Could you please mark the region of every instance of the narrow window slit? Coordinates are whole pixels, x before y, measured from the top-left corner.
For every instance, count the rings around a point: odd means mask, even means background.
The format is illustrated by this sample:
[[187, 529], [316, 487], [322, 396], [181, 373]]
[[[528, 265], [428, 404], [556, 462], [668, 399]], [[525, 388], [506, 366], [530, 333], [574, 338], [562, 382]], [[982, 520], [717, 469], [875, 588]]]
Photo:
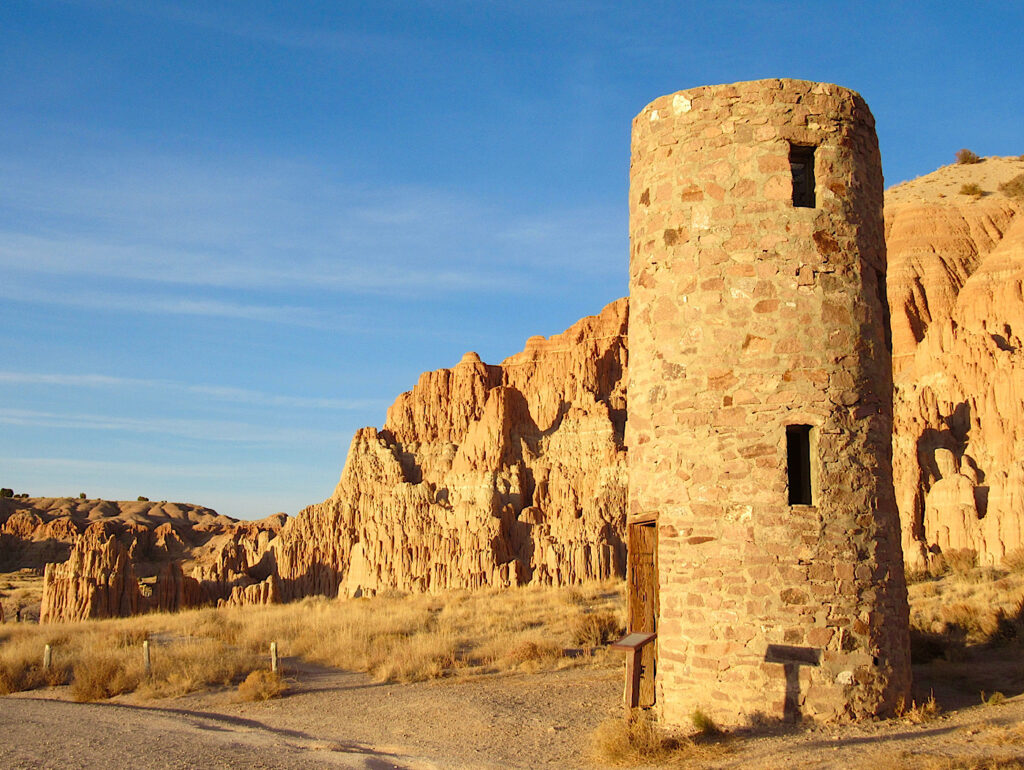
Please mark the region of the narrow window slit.
[[788, 485], [789, 505], [813, 505], [811, 455], [811, 434], [812, 426], [806, 425], [788, 425], [786, 429]]
[[793, 181], [793, 207], [816, 208], [816, 203], [814, 160], [815, 147], [809, 146], [791, 145], [789, 157]]

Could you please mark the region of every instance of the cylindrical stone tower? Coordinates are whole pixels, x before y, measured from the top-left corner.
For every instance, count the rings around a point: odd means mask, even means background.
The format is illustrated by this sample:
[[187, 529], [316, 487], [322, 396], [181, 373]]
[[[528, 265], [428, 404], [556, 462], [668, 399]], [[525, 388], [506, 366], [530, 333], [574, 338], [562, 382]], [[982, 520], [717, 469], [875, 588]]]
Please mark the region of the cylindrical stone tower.
[[[685, 724], [697, 708], [725, 725], [753, 718], [856, 717], [890, 712], [910, 689], [908, 609], [891, 466], [892, 382], [886, 295], [882, 173], [873, 117], [860, 95], [835, 85], [789, 80], [767, 80], [687, 90], [654, 100], [633, 121], [630, 197], [631, 242], [628, 411], [630, 526], [656, 527], [654, 566], [657, 576], [656, 697], [666, 723]], [[638, 628], [650, 590], [631, 593], [631, 624]], [[643, 583], [640, 562], [630, 570], [631, 587]]]

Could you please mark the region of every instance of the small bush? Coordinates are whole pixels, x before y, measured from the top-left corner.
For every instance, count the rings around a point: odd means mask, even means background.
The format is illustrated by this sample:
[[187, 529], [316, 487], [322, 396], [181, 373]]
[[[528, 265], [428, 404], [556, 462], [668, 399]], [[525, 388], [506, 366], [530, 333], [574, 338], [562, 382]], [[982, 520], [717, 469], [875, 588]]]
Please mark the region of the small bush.
[[593, 752], [597, 760], [610, 764], [632, 766], [643, 764], [651, 764], [664, 763], [672, 749], [676, 748], [679, 743], [664, 737], [649, 714], [640, 710], [633, 710], [627, 719], [611, 718], [601, 723], [592, 735]]
[[13, 489], [9, 488], [0, 488], [0, 498], [10, 498], [14, 496]]
[[968, 183], [962, 185], [958, 194], [972, 196], [977, 198], [981, 196], [985, 193], [977, 183]]
[[1008, 197], [1016, 199], [1024, 199], [1024, 174], [1019, 174], [1010, 180], [999, 185], [999, 190]]
[[695, 709], [691, 715], [691, 720], [698, 733], [703, 736], [715, 736], [721, 734], [721, 730], [715, 723], [712, 718], [700, 709]]
[[539, 664], [553, 661], [564, 656], [564, 650], [552, 642], [543, 641], [525, 640], [510, 648], [505, 660], [514, 665], [524, 665], [528, 667], [532, 664]]
[[257, 670], [250, 673], [238, 686], [238, 700], [243, 701], [264, 701], [281, 696], [287, 689], [282, 677], [279, 673], [263, 670]]
[[585, 647], [594, 647], [603, 645], [615, 640], [621, 635], [622, 626], [615, 614], [605, 611], [604, 612], [580, 613], [575, 620], [572, 627], [572, 643]]
[[110, 655], [98, 654], [81, 659], [74, 665], [71, 692], [73, 698], [80, 703], [106, 699], [125, 692], [133, 691], [138, 687], [140, 679], [138, 673], [127, 671], [118, 659]]
[[85, 492], [80, 492], [79, 495], [79, 499], [87, 499], [87, 496]]
[[956, 154], [956, 162], [961, 165], [974, 164], [978, 163], [982, 160], [975, 152], [965, 148], [960, 150]]
[[137, 501], [144, 502], [148, 502], [150, 498], [141, 495], [137, 497]]
[[981, 691], [981, 700], [983, 705], [990, 706], [999, 706], [1006, 702], [1006, 697], [1002, 692], [996, 691], [987, 697], [985, 692]]

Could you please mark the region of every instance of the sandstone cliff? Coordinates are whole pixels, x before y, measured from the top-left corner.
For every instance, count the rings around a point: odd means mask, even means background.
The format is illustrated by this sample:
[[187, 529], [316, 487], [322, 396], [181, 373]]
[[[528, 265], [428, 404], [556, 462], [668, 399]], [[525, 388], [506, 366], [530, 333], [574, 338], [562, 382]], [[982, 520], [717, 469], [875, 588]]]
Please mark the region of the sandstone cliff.
[[[969, 548], [977, 551], [982, 562], [997, 565], [1005, 554], [1024, 545], [1024, 364], [1024, 296], [1024, 201], [1010, 199], [998, 191], [999, 184], [1024, 172], [1024, 161], [1016, 158], [986, 158], [980, 164], [951, 166], [888, 190], [885, 211], [889, 261], [888, 290], [892, 317], [895, 391], [894, 456], [895, 483], [903, 526], [905, 559], [912, 564], [923, 564], [929, 551]], [[980, 198], [959, 193], [961, 186], [975, 183], [985, 192]]]
[[383, 429], [365, 428], [355, 434], [339, 484], [331, 498], [305, 510], [289, 523], [272, 546], [284, 598], [313, 593], [351, 595], [393, 588], [417, 591], [527, 584], [566, 584], [623, 574], [625, 556], [623, 543], [625, 478], [623, 435], [624, 430], [627, 304], [625, 299], [611, 303], [598, 315], [584, 318], [559, 336], [530, 338], [524, 351], [494, 366], [483, 363], [475, 353], [467, 353], [455, 368], [424, 373], [411, 391], [401, 394], [389, 410]]

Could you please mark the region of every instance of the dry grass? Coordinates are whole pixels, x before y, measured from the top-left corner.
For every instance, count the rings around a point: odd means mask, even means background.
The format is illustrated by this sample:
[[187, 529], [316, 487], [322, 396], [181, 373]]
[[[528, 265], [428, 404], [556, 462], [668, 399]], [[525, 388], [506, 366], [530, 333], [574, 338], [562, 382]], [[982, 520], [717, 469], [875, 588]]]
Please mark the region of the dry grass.
[[912, 724], [922, 724], [933, 721], [939, 717], [941, 713], [941, 708], [938, 704], [933, 694], [930, 694], [928, 699], [919, 704], [913, 699], [908, 707], [902, 700], [897, 706], [895, 712], [896, 718], [903, 720]]
[[[538, 671], [580, 666], [620, 665], [620, 659], [599, 646], [580, 655], [573, 647], [585, 625], [592, 645], [603, 645], [619, 627], [624, 605], [624, 586], [619, 582], [560, 589], [534, 587], [503, 591], [455, 592], [439, 595], [386, 596], [337, 601], [313, 597], [293, 604], [262, 607], [208, 609], [123, 619], [52, 625], [8, 624], [0, 627], [0, 693], [71, 682], [74, 697], [89, 701], [131, 692], [140, 697], [173, 697], [197, 690], [235, 684], [266, 664], [268, 642], [277, 641], [282, 654], [348, 670], [365, 671], [379, 681], [411, 682], [464, 673], [488, 673], [516, 670]], [[152, 676], [143, 675], [141, 642], [151, 640]], [[51, 672], [42, 672], [42, 649], [47, 642], [54, 648]], [[566, 604], [578, 609], [567, 613]]]
[[976, 198], [980, 197], [984, 194], [984, 190], [976, 183], [965, 183], [960, 187], [959, 192], [960, 195], [968, 195]]
[[627, 718], [609, 718], [602, 722], [591, 735], [591, 758], [599, 764], [623, 767], [646, 766], [689, 765], [695, 762], [703, 763], [720, 757], [729, 752], [729, 747], [721, 741], [712, 742], [668, 736], [645, 710], [634, 709]]
[[1019, 548], [1008, 553], [1003, 557], [1002, 564], [1005, 569], [1012, 573], [1024, 573], [1024, 548]]
[[576, 616], [572, 626], [572, 643], [585, 647], [595, 647], [607, 644], [617, 640], [622, 635], [623, 627], [619, 614], [608, 611], [601, 611], [597, 612], [582, 612]]
[[264, 701], [281, 696], [287, 689], [284, 681], [280, 673], [264, 670], [257, 670], [250, 673], [238, 686], [237, 698], [241, 701]]
[[1008, 197], [1016, 199], [1020, 199], [1024, 200], [1024, 174], [1019, 174], [1008, 181], [999, 185], [999, 190]]
[[903, 751], [897, 760], [887, 766], [893, 770], [1024, 770], [1024, 761], [1012, 755], [1005, 754], [964, 757], [951, 757], [939, 754]]

